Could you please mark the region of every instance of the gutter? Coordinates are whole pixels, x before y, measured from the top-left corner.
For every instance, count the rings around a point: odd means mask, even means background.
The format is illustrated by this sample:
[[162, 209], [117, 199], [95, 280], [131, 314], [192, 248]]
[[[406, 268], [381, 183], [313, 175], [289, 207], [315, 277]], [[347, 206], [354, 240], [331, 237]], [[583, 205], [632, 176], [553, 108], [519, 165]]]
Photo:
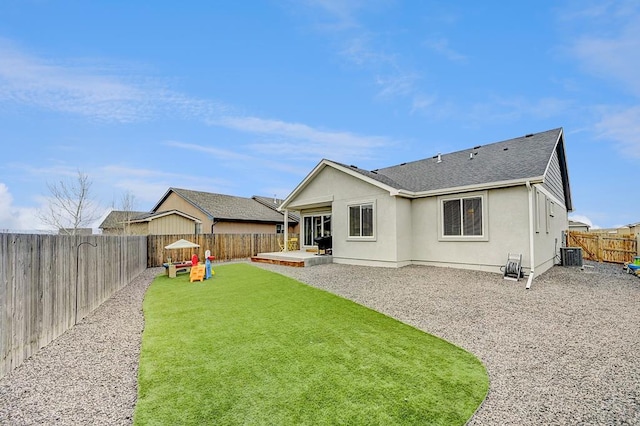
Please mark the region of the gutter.
[[416, 192], [403, 189], [394, 189], [389, 192], [391, 196], [398, 196], [406, 198], [420, 198], [434, 196], [446, 195], [454, 193], [460, 193], [478, 191], [525, 185], [529, 188], [532, 182], [537, 183], [542, 183], [544, 180], [544, 176], [540, 176], [536, 177], [533, 177], [526, 180], [520, 179], [492, 182], [481, 184], [477, 184], [437, 189], [436, 190], [420, 191]]
[[530, 289], [534, 275], [535, 256], [534, 253], [535, 248], [534, 239], [535, 234], [534, 225], [534, 221], [533, 200], [534, 192], [530, 181], [526, 181], [526, 186], [528, 190], [529, 218], [529, 229], [530, 271], [526, 285], [526, 289]]

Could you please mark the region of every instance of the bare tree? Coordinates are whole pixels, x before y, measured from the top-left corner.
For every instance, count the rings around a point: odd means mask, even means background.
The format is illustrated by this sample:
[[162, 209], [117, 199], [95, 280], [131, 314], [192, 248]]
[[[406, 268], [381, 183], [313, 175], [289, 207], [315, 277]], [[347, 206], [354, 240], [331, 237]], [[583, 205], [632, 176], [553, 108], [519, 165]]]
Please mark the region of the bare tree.
[[135, 210], [136, 200], [135, 196], [130, 191], [126, 191], [122, 196], [120, 202], [120, 209], [122, 213], [121, 219], [123, 223], [123, 235], [131, 235], [131, 221], [135, 214]]
[[47, 208], [38, 213], [38, 217], [42, 222], [55, 228], [60, 232], [75, 236], [81, 228], [89, 227], [99, 216], [97, 213], [97, 207], [92, 199], [90, 190], [92, 183], [89, 179], [88, 175], [78, 170], [78, 175], [76, 180], [72, 180], [68, 182], [60, 181], [56, 184], [47, 184], [50, 193], [49, 202]]

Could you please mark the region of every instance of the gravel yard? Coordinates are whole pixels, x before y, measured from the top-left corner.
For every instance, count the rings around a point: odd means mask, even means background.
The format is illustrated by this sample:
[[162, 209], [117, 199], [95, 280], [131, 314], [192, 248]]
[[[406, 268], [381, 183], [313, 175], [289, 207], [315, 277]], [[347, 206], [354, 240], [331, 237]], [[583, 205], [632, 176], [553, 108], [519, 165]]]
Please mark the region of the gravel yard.
[[142, 301], [147, 288], [156, 275], [165, 268], [152, 268], [145, 271], [76, 325], [6, 376], [0, 380], [0, 425], [127, 425], [131, 424], [137, 396], [137, 376], [141, 337], [143, 329]]
[[[518, 282], [503, 280], [501, 275], [451, 269], [413, 266], [398, 269], [372, 268], [332, 264], [305, 268], [295, 268], [255, 263], [259, 267], [278, 272], [350, 299], [454, 343], [472, 352], [482, 360], [489, 373], [491, 385], [488, 397], [469, 424], [482, 425], [600, 424], [605, 425], [640, 424], [640, 279], [623, 273], [621, 265], [589, 263], [586, 269], [556, 267], [534, 279], [531, 290], [524, 290], [525, 280]], [[137, 364], [143, 323], [141, 304], [148, 284], [162, 268], [148, 269], [93, 313], [0, 381], [0, 424], [15, 425], [51, 424], [64, 425], [88, 424], [127, 425], [131, 423], [136, 397]]]

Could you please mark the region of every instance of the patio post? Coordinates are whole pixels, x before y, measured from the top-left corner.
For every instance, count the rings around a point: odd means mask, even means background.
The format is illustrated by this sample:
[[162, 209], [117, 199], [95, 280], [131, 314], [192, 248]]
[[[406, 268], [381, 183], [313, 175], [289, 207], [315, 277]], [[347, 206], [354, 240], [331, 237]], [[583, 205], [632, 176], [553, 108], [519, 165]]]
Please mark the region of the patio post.
[[288, 209], [285, 209], [284, 212], [284, 252], [288, 251]]

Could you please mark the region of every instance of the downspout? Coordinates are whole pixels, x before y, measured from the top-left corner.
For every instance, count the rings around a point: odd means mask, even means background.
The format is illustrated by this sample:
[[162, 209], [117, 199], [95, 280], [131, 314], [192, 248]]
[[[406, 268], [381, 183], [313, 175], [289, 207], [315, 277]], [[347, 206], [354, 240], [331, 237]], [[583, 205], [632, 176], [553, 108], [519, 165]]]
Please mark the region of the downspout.
[[288, 250], [288, 223], [288, 218], [289, 212], [288, 214], [288, 209], [284, 209], [284, 239], [283, 243], [284, 247], [284, 251], [287, 252]]
[[535, 256], [534, 255], [535, 246], [534, 241], [535, 232], [534, 227], [534, 205], [533, 201], [534, 192], [532, 187], [530, 181], [527, 181], [526, 184], [528, 191], [529, 217], [529, 229], [530, 271], [526, 285], [526, 289], [530, 289], [534, 275]]

